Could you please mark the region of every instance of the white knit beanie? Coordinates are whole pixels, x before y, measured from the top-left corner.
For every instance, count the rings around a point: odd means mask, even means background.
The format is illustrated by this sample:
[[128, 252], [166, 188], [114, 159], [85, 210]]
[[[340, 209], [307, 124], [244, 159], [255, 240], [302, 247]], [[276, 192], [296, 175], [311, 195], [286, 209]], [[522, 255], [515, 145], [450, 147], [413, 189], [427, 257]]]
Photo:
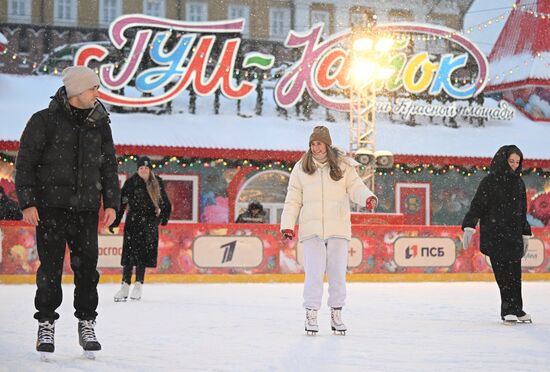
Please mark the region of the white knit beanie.
[[88, 67], [82, 66], [72, 66], [64, 69], [62, 75], [63, 73], [63, 82], [66, 89], [67, 95], [70, 99], [70, 97], [78, 95], [87, 90], [100, 85], [100, 81], [98, 76], [93, 70]]

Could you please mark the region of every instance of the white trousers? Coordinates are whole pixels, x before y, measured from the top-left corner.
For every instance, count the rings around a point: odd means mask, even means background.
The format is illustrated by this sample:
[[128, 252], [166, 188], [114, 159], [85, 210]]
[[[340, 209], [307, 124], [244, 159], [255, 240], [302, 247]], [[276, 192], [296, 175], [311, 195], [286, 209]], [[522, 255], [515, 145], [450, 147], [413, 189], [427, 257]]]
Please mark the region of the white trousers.
[[347, 264], [349, 241], [342, 238], [331, 238], [324, 240], [318, 237], [316, 237], [303, 241], [304, 255], [304, 263], [305, 279], [303, 296], [304, 300], [304, 308], [319, 310], [322, 301], [324, 273], [327, 273], [328, 287], [328, 307], [343, 307], [345, 303], [346, 293], [346, 276]]

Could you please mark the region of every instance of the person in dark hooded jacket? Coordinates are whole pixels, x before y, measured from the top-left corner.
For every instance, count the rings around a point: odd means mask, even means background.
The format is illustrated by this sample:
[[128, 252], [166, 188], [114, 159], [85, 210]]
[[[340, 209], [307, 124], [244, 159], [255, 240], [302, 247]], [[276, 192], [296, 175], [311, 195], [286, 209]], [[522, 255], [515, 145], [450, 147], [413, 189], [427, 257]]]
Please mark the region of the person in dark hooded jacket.
[[469, 246], [478, 221], [480, 225], [480, 249], [483, 254], [489, 256], [497, 284], [500, 290], [501, 300], [501, 318], [505, 321], [531, 321], [531, 316], [524, 311], [521, 289], [521, 259], [527, 253], [529, 240], [532, 236], [531, 229], [526, 217], [527, 209], [526, 189], [520, 174], [522, 167], [523, 155], [520, 149], [514, 145], [501, 146], [492, 160], [489, 173], [480, 183], [462, 224], [464, 232], [463, 243], [465, 250]]
[[133, 268], [136, 267], [136, 280], [130, 298], [136, 300], [141, 299], [146, 267], [157, 267], [159, 233], [158, 225], [167, 225], [171, 211], [171, 204], [164, 188], [162, 179], [153, 173], [151, 160], [144, 155], [137, 160], [137, 173], [130, 177], [124, 184], [122, 188], [121, 204], [116, 219], [110, 227], [110, 231], [119, 225], [127, 206], [128, 212], [124, 228], [124, 236], [121, 263], [123, 267], [123, 272], [121, 288], [114, 296], [115, 302], [126, 301], [129, 293]]
[[252, 201], [254, 202], [249, 203], [247, 210], [239, 215], [235, 223], [266, 223], [266, 218], [264, 210], [262, 204], [256, 201]]
[[75, 285], [74, 298], [75, 315], [78, 319], [79, 342], [85, 351], [101, 350], [101, 346], [97, 340], [94, 329], [98, 302], [97, 284], [100, 278], [97, 270], [98, 252], [98, 227], [99, 211], [102, 201], [105, 213], [101, 222], [105, 226], [109, 226], [115, 218], [120, 199], [117, 164], [108, 113], [98, 100], [99, 78], [92, 69], [82, 66], [70, 66], [63, 71], [63, 85], [57, 92], [46, 109], [36, 112], [29, 120], [20, 139], [20, 148], [17, 156], [15, 181], [18, 200], [23, 213], [23, 220], [36, 227], [37, 248], [40, 264], [36, 274], [37, 291], [35, 297], [36, 312], [34, 317], [39, 323], [38, 338], [36, 346], [38, 352], [54, 352], [54, 322], [60, 317], [56, 310], [62, 302], [62, 289], [61, 285], [65, 250], [68, 243]]

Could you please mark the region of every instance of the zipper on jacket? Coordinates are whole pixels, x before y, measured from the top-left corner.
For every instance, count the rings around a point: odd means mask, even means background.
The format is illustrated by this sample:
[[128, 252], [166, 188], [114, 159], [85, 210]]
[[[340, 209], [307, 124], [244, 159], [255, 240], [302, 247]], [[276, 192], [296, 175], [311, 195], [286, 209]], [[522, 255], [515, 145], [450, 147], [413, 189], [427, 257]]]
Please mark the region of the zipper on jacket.
[[324, 193], [324, 172], [325, 166], [319, 168], [321, 177], [321, 199], [322, 209], [321, 213], [322, 219], [322, 239], [324, 242], [325, 238], [325, 234], [324, 229], [325, 224], [324, 211], [325, 202]]
[[77, 163], [77, 177], [76, 194], [77, 202], [76, 209], [80, 211], [81, 204], [80, 195], [81, 191], [82, 173], [82, 163], [83, 159], [82, 148], [81, 148], [83, 140], [84, 132], [83, 128], [78, 127], [77, 144], [78, 158]]

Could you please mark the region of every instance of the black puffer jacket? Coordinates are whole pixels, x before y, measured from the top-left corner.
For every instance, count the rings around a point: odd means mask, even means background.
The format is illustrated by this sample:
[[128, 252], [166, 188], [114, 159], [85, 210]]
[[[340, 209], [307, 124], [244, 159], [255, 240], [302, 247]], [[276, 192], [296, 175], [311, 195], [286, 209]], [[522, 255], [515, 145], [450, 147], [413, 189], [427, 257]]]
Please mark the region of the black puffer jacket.
[[508, 163], [508, 158], [512, 150], [519, 150], [515, 145], [508, 145], [500, 148], [492, 160], [489, 174], [481, 182], [472, 201], [470, 208], [463, 221], [462, 225], [463, 229], [467, 227], [474, 228], [480, 220], [480, 249], [482, 253], [495, 258], [515, 260], [523, 258], [523, 246], [522, 235], [531, 235], [531, 230], [526, 218], [527, 207], [526, 192], [524, 183], [520, 176], [523, 159], [521, 156], [519, 167], [514, 172]]
[[17, 195], [22, 209], [30, 207], [49, 207], [68, 208], [80, 211], [99, 210], [102, 196], [104, 207], [118, 209], [120, 198], [115, 152], [108, 114], [102, 104], [97, 104], [84, 121], [77, 120], [71, 111], [64, 87], [61, 87], [51, 101], [49, 107], [34, 114], [27, 124], [20, 141], [20, 149], [17, 157], [15, 182]]
[[160, 187], [160, 193], [161, 199], [159, 205], [160, 211], [160, 215], [156, 216], [155, 211], [155, 207], [150, 197], [144, 180], [136, 173], [125, 182], [122, 189], [121, 205], [118, 211], [116, 219], [110, 227], [117, 227], [120, 223], [127, 205], [128, 211], [124, 228], [123, 250], [121, 260], [121, 266], [129, 265], [133, 266], [142, 265], [149, 267], [157, 267], [158, 245], [159, 236], [158, 227], [159, 223], [163, 225], [167, 225], [171, 211], [171, 204], [166, 193], [162, 179], [155, 175]]

